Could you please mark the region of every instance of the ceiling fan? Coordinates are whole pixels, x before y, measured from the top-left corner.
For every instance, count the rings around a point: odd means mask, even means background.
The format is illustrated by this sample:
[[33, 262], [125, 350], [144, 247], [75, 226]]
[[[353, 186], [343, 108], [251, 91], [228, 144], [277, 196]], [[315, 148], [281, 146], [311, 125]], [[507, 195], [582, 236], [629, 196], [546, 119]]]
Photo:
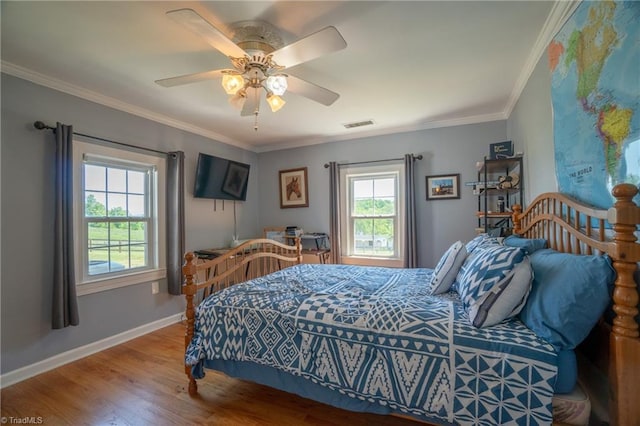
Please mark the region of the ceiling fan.
[[263, 89], [266, 94], [266, 100], [273, 112], [281, 109], [285, 102], [280, 96], [287, 91], [303, 96], [327, 106], [331, 105], [339, 98], [339, 94], [294, 76], [282, 72], [283, 70], [345, 48], [346, 42], [335, 27], [329, 26], [284, 47], [276, 28], [264, 21], [244, 21], [231, 26], [234, 32], [233, 41], [192, 9], [181, 9], [167, 12], [168, 16], [180, 24], [202, 37], [213, 47], [229, 57], [234, 69], [220, 69], [156, 80], [157, 84], [166, 87], [170, 87], [218, 78], [222, 78], [222, 85], [227, 94], [231, 95], [229, 102], [241, 110], [241, 115], [255, 115], [255, 130], [257, 130], [257, 119]]

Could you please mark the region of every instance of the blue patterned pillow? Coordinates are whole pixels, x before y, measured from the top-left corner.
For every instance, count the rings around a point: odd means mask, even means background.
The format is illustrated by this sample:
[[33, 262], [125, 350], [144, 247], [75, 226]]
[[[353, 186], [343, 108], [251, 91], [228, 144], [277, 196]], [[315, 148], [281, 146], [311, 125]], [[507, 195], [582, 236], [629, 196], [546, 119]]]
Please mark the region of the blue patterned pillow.
[[523, 307], [531, 287], [533, 275], [529, 262], [522, 249], [497, 245], [486, 245], [475, 248], [464, 263], [457, 276], [458, 290], [460, 297], [473, 325], [477, 327], [484, 327], [496, 324], [506, 319], [517, 315]]
[[432, 278], [429, 284], [429, 289], [432, 294], [440, 294], [448, 291], [454, 282], [457, 274], [467, 255], [466, 247], [460, 240], [451, 245], [441, 258], [433, 271]]
[[466, 244], [466, 249], [468, 253], [472, 253], [476, 248], [486, 245], [499, 245], [501, 239], [497, 237], [492, 237], [485, 233], [483, 233], [478, 235], [473, 239]]

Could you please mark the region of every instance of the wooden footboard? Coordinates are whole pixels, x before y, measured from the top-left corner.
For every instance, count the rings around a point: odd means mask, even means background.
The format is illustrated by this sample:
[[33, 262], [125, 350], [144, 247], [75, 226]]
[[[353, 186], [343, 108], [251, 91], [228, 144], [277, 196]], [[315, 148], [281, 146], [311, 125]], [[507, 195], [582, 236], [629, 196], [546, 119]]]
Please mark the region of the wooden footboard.
[[[199, 261], [192, 251], [186, 254], [183, 269], [185, 280], [182, 291], [186, 298], [186, 308], [185, 315], [186, 319], [185, 350], [194, 336], [195, 318], [195, 307], [210, 294], [214, 292], [248, 280], [272, 273], [293, 265], [301, 263], [302, 258], [300, 238], [296, 238], [294, 246], [287, 245], [268, 239], [260, 239], [250, 240], [214, 259], [205, 261]], [[185, 364], [185, 371], [189, 379], [189, 394], [194, 396], [197, 392], [197, 384], [191, 373], [191, 367]]]
[[[612, 259], [617, 275], [613, 297], [613, 308], [615, 316], [611, 325], [604, 324], [595, 334], [609, 335], [609, 351], [601, 350], [593, 351], [599, 359], [591, 360], [596, 364], [605, 364], [609, 385], [609, 418], [613, 425], [640, 425], [640, 345], [638, 317], [638, 289], [634, 277], [640, 258], [640, 248], [635, 235], [640, 219], [640, 209], [632, 200], [639, 190], [632, 184], [620, 184], [613, 188], [612, 193], [616, 200], [614, 206], [607, 210], [593, 208], [561, 194], [551, 193], [539, 195], [523, 213], [520, 206], [514, 206], [514, 233], [530, 238], [545, 238], [551, 248], [562, 252], [578, 254], [608, 254]], [[609, 230], [606, 223], [611, 225]]]

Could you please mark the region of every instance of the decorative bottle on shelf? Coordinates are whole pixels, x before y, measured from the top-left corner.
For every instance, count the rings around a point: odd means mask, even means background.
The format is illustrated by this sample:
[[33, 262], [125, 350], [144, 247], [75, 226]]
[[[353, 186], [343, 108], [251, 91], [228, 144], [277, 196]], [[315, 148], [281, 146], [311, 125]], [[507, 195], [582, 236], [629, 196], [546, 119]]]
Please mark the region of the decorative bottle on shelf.
[[499, 196], [498, 199], [497, 204], [497, 208], [498, 212], [503, 213], [505, 212], [505, 200], [503, 196]]

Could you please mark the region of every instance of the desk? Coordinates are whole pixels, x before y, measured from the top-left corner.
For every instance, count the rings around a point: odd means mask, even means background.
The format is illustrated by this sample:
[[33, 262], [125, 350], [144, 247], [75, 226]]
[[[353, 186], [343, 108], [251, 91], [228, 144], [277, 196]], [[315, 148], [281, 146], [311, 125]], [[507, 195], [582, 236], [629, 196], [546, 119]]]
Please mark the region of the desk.
[[[264, 275], [256, 272], [260, 270], [260, 262], [247, 261], [239, 276], [237, 270], [240, 266], [246, 255], [250, 255], [256, 250], [246, 248], [242, 251], [231, 256], [225, 256], [229, 252], [236, 248], [228, 247], [222, 248], [202, 249], [194, 251], [197, 263], [202, 263], [209, 262], [222, 256], [221, 258], [208, 267], [197, 272], [197, 283], [199, 284], [227, 273], [226, 277], [213, 284], [202, 289], [201, 301], [203, 300], [215, 291], [231, 286], [246, 279], [250, 276], [259, 276]], [[232, 270], [230, 274], [227, 272]]]
[[300, 235], [301, 243], [304, 249], [316, 251], [321, 251], [329, 249], [329, 243], [327, 234], [321, 233], [311, 233], [309, 234], [304, 234]]
[[330, 250], [326, 250], [322, 249], [318, 250], [312, 249], [303, 249], [302, 254], [304, 259], [304, 263], [316, 263], [325, 264], [329, 262], [330, 254]]
[[228, 252], [232, 248], [215, 248], [213, 249], [206, 249], [198, 250], [194, 251], [195, 256], [199, 259], [204, 260], [210, 260], [218, 257]]

